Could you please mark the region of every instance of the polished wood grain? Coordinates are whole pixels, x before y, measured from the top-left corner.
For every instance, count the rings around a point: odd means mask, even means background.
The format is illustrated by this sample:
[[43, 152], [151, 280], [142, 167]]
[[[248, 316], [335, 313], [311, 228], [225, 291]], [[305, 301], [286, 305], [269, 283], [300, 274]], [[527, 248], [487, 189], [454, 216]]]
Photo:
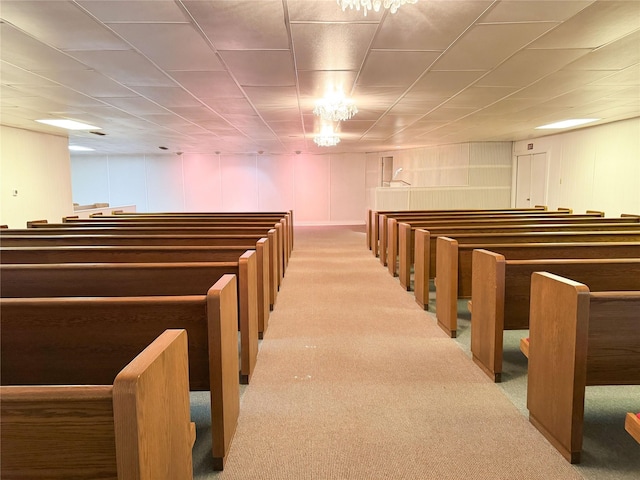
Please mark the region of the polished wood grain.
[[[212, 443], [215, 447], [213, 454], [217, 465], [222, 465], [227, 452], [219, 446], [229, 444], [224, 441], [235, 428], [239, 406], [238, 319], [237, 283], [235, 275], [224, 275], [203, 295], [175, 296], [64, 298], [26, 298], [0, 299], [0, 324], [3, 334], [0, 338], [1, 372], [2, 381], [7, 384], [83, 384], [111, 382], [114, 376], [141, 348], [166, 329], [185, 329], [188, 335], [189, 388], [194, 391], [211, 391], [212, 431]], [[83, 357], [90, 357], [92, 362], [83, 362]]]
[[7, 298], [30, 297], [94, 297], [115, 296], [202, 295], [225, 274], [235, 274], [239, 280], [238, 300], [239, 304], [237, 328], [240, 329], [242, 378], [248, 382], [255, 367], [258, 336], [257, 327], [257, 295], [258, 283], [255, 251], [249, 250], [235, 262], [130, 263], [71, 264], [0, 264], [1, 285], [0, 289], [2, 296]]
[[[182, 330], [169, 330], [163, 333], [124, 367], [108, 385], [14, 386], [0, 386], [1, 427], [0, 432], [2, 443], [1, 465], [3, 478], [55, 479], [66, 480], [93, 478], [127, 480], [166, 480], [192, 478], [192, 426], [190, 422], [186, 333]], [[85, 357], [85, 362], [91, 362], [91, 357]]]
[[625, 418], [625, 430], [640, 444], [640, 417], [638, 417], [638, 414], [629, 412]]
[[493, 244], [459, 244], [457, 240], [446, 237], [437, 237], [437, 250], [436, 275], [439, 281], [451, 286], [442, 296], [436, 287], [436, 313], [439, 324], [444, 326], [445, 332], [450, 333], [457, 329], [457, 303], [449, 297], [462, 298], [470, 298], [472, 294], [472, 259], [473, 251], [477, 249], [485, 249], [504, 255], [507, 259], [574, 258], [640, 258], [640, 242], [606, 242], [602, 241], [586, 242], [535, 243]]
[[531, 295], [527, 399], [530, 420], [570, 463], [579, 463], [582, 449], [585, 389], [586, 385], [623, 385], [640, 384], [640, 317], [640, 292], [590, 292], [587, 285], [546, 272], [534, 272], [531, 282]]
[[569, 278], [589, 285], [591, 291], [624, 290], [640, 290], [640, 258], [610, 259], [559, 259], [507, 260], [503, 255], [483, 249], [473, 250], [472, 299], [474, 307], [471, 317], [471, 350], [473, 360], [496, 382], [501, 381], [503, 353], [503, 330], [529, 329], [529, 321], [531, 279], [533, 272], [546, 271]]
[[[417, 237], [416, 231], [428, 231], [430, 239], [428, 245], [430, 253], [429, 259], [435, 266], [436, 237], [443, 236], [454, 238], [461, 236], [460, 240], [463, 244], [467, 234], [480, 233], [502, 233], [548, 232], [616, 231], [640, 230], [640, 217], [634, 218], [599, 218], [568, 219], [566, 223], [559, 219], [555, 222], [549, 222], [541, 223], [537, 221], [532, 222], [508, 220], [502, 222], [482, 223], [443, 227], [434, 222], [430, 226], [422, 223], [399, 223], [398, 228], [398, 263], [397, 267], [400, 284], [409, 290], [412, 268], [415, 262], [415, 252]], [[430, 274], [435, 275], [435, 269]]]

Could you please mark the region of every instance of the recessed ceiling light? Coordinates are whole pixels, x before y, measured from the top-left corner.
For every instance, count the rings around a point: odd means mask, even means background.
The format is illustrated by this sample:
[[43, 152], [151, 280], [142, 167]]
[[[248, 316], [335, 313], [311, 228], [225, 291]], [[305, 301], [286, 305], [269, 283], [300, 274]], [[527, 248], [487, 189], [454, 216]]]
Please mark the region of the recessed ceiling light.
[[588, 119], [571, 119], [549, 124], [537, 127], [534, 128], [538, 129], [559, 129], [568, 128], [588, 123], [594, 122], [600, 120], [596, 118], [592, 118]]
[[69, 147], [68, 147], [70, 151], [94, 151], [94, 149], [92, 148], [81, 146], [73, 145], [69, 145]]
[[42, 119], [40, 120], [36, 120], [37, 122], [46, 124], [57, 127], [64, 128], [70, 130], [95, 130], [101, 128], [83, 123], [65, 119]]

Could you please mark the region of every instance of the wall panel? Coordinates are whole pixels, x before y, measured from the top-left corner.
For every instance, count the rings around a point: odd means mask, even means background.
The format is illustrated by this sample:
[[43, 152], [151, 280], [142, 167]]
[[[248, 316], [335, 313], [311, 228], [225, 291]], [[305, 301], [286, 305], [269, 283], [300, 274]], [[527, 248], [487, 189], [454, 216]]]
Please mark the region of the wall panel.
[[184, 154], [182, 159], [184, 172], [184, 207], [185, 211], [215, 212], [222, 209], [221, 187], [220, 176], [220, 160], [218, 155], [212, 154]]
[[294, 216], [297, 224], [310, 223], [328, 223], [330, 219], [330, 202], [329, 198], [330, 192], [330, 156], [299, 156], [295, 158], [294, 163], [295, 189], [294, 193], [295, 209]]
[[293, 155], [282, 155], [280, 156], [259, 156], [257, 162], [258, 200], [259, 210], [264, 211], [286, 211], [294, 208], [294, 180]]

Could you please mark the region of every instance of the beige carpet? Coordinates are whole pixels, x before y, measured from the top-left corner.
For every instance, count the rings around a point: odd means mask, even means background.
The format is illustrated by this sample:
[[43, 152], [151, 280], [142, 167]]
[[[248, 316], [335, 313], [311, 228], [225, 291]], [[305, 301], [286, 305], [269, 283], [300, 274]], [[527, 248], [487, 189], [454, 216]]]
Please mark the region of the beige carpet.
[[[360, 227], [297, 227], [294, 251], [261, 347], [254, 376], [242, 396], [240, 420], [224, 472], [212, 473], [208, 461], [208, 431], [199, 428], [194, 457], [195, 479], [315, 479], [578, 479], [582, 478], [539, 433], [496, 385], [483, 375], [456, 342], [442, 334], [431, 315], [417, 307], [412, 294], [404, 291], [365, 246], [364, 229]], [[209, 412], [199, 412], [205, 420]]]

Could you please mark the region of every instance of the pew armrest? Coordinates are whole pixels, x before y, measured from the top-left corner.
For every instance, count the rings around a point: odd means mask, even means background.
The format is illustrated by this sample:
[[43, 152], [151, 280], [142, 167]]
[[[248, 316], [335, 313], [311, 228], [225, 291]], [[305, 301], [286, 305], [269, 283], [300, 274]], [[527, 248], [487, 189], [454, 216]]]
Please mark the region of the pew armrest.
[[187, 332], [181, 329], [171, 329], [163, 333], [117, 375], [113, 385], [113, 404], [116, 445], [116, 458], [119, 472], [139, 472], [139, 479], [192, 478], [192, 434], [190, 413]]
[[640, 444], [640, 414], [632, 413], [627, 413], [625, 420], [625, 430]]

